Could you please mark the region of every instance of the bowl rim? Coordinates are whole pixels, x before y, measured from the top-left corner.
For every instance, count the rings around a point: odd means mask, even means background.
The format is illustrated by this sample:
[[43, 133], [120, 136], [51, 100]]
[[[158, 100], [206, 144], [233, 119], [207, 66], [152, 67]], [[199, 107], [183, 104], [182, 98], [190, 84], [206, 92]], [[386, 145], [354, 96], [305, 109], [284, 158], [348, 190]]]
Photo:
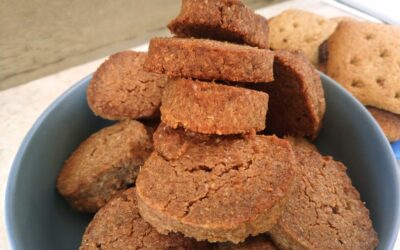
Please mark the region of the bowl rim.
[[8, 243], [11, 249], [16, 249], [17, 245], [15, 241], [16, 237], [15, 237], [17, 229], [11, 219], [12, 210], [11, 201], [14, 197], [16, 185], [16, 179], [22, 165], [22, 160], [33, 136], [37, 131], [48, 115], [62, 102], [73, 92], [86, 82], [90, 81], [93, 75], [93, 73], [83, 78], [71, 86], [59, 96], [54, 100], [51, 103], [39, 116], [33, 124], [26, 135], [21, 143], [12, 163], [10, 171], [5, 184], [6, 187], [5, 192], [3, 215]]
[[[6, 188], [5, 191], [4, 210], [3, 217], [5, 222], [5, 226], [8, 244], [12, 249], [16, 249], [17, 244], [16, 241], [17, 229], [11, 218], [12, 211], [11, 200], [15, 198], [16, 178], [22, 166], [22, 160], [34, 134], [35, 134], [48, 115], [73, 92], [82, 85], [90, 81], [93, 75], [93, 72], [70, 87], [54, 100], [40, 115], [33, 124], [24, 138], [17, 152], [13, 161], [5, 184]], [[397, 192], [400, 193], [400, 172], [395, 155], [389, 142], [386, 138], [378, 124], [364, 106], [343, 87], [334, 80], [318, 70], [321, 80], [323, 79], [329, 84], [335, 85], [335, 87], [354, 103], [363, 113], [369, 117], [373, 124], [374, 129], [379, 133], [380, 143], [385, 149], [385, 151], [390, 151], [390, 159], [396, 182]], [[397, 237], [400, 241], [399, 231], [400, 223], [400, 196], [394, 197], [395, 209], [399, 211], [394, 219], [394, 222], [392, 228], [392, 235], [390, 235], [390, 239], [389, 246], [394, 247]]]

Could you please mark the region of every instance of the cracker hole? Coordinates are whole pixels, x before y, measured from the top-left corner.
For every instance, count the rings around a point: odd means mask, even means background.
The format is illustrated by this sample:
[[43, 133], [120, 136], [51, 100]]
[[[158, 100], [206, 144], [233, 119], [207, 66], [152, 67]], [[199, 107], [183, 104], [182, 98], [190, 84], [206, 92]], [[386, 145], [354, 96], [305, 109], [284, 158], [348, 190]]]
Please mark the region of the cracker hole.
[[281, 27], [280, 29], [279, 27], [279, 32], [281, 32], [281, 33], [285, 31], [285, 29]]
[[305, 42], [310, 43], [314, 40], [312, 37], [306, 37], [305, 40]]
[[360, 61], [360, 59], [356, 57], [352, 57], [350, 60], [350, 64], [354, 65], [358, 65]]
[[362, 81], [360, 80], [352, 80], [351, 85], [351, 86], [356, 88], [361, 87], [364, 85]]
[[366, 40], [370, 40], [374, 38], [374, 35], [372, 34], [366, 34], [365, 38]]
[[379, 86], [384, 87], [385, 82], [385, 78], [381, 77], [378, 77], [376, 80], [376, 82]]
[[396, 92], [395, 96], [393, 96], [397, 99], [400, 99], [400, 92]]
[[319, 25], [321, 26], [325, 24], [325, 20], [319, 20], [318, 22], [318, 26]]
[[287, 37], [286, 39], [285, 37], [282, 41], [285, 43], [289, 42], [288, 41]]
[[389, 51], [385, 49], [386, 50], [382, 50], [380, 53], [380, 57], [383, 58], [390, 56], [389, 55]]
[[296, 28], [300, 25], [296, 22], [294, 22], [293, 25], [294, 28]]

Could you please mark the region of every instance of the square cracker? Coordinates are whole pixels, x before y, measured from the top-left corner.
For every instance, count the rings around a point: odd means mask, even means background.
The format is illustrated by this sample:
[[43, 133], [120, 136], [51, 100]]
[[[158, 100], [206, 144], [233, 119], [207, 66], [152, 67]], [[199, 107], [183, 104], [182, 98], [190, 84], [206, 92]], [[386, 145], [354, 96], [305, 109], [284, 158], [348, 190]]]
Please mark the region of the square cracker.
[[347, 89], [365, 105], [373, 106], [382, 109], [395, 113], [400, 114], [400, 27], [383, 24], [365, 22], [345, 21], [340, 23], [335, 31], [329, 38], [327, 44], [328, 55], [326, 65], [326, 73], [337, 81]]
[[298, 50], [302, 50], [313, 65], [318, 66], [318, 49], [321, 43], [327, 39], [334, 31], [337, 25], [339, 18], [338, 20], [328, 19], [319, 15], [297, 9], [289, 9], [274, 17], [268, 21], [270, 29], [270, 48], [274, 50], [279, 49]]

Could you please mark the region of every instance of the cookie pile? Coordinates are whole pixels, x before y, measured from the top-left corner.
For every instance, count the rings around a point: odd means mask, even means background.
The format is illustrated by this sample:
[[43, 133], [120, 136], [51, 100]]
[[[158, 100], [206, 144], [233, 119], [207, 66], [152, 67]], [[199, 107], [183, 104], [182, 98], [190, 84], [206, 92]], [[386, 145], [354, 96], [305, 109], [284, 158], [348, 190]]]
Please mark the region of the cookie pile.
[[313, 64], [335, 80], [355, 96], [362, 104], [366, 105], [368, 110], [378, 122], [390, 142], [400, 140], [400, 55], [399, 49], [400, 45], [400, 26], [358, 21], [350, 18], [342, 17], [329, 19], [303, 10], [289, 9], [270, 19], [270, 49], [302, 50]]
[[346, 167], [328, 156], [322, 156], [306, 138], [313, 140], [318, 136], [325, 110], [324, 93], [318, 73], [301, 52], [273, 51], [268, 49], [269, 32], [267, 21], [250, 10], [239, 1], [195, 0], [183, 0], [181, 14], [167, 25], [177, 38], [155, 38], [150, 41], [148, 54], [137, 52], [122, 52], [112, 56], [98, 68], [89, 85], [87, 93], [89, 105], [96, 115], [118, 122], [97, 132], [79, 146], [66, 162], [58, 178], [57, 189], [75, 210], [86, 212], [97, 212], [84, 234], [80, 249], [316, 249], [373, 249], [378, 242], [368, 211], [346, 173]]

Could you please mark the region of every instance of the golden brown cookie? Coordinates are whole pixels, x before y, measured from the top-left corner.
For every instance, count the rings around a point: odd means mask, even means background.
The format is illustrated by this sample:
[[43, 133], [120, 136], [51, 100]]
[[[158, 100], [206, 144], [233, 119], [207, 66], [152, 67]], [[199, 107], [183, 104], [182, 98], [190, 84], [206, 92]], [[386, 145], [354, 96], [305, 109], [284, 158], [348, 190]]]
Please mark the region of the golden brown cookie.
[[143, 69], [143, 64], [148, 54], [142, 52], [124, 51], [113, 55], [98, 68], [89, 84], [87, 91], [87, 99], [90, 107], [94, 113], [106, 119], [115, 120], [146, 118], [153, 118], [159, 116], [159, 109], [162, 95], [167, 79], [164, 75], [146, 72]]
[[183, 153], [176, 159], [170, 160], [154, 151], [140, 171], [136, 184], [139, 208], [142, 217], [156, 228], [160, 233], [175, 232], [180, 232], [189, 237], [193, 237], [198, 240], [207, 240], [211, 242], [231, 241], [235, 243], [245, 240], [248, 236], [263, 233], [271, 229], [278, 219], [295, 183], [295, 177], [292, 168], [294, 160], [291, 148], [288, 142], [273, 136], [263, 136], [258, 135], [251, 138], [227, 137], [212, 137], [208, 140], [201, 143], [188, 143]]
[[267, 20], [263, 17], [254, 13], [255, 12], [248, 8], [239, 0], [183, 0], [180, 13], [176, 18], [169, 23], [168, 27], [171, 32], [181, 37], [187, 37], [208, 38], [216, 40], [227, 41], [238, 43], [243, 43], [261, 48], [268, 48], [268, 25]]
[[353, 187], [350, 179], [346, 173], [346, 167], [340, 162], [335, 161], [330, 157], [323, 157], [306, 142], [296, 142], [292, 145], [298, 162], [295, 168], [299, 181], [291, 198], [287, 203], [280, 219], [270, 232], [272, 238], [279, 248], [286, 249], [373, 249], [378, 245], [378, 239], [369, 216], [369, 212], [360, 198], [358, 191]]
[[181, 234], [176, 234], [172, 233], [168, 235], [161, 235], [145, 221], [141, 217], [138, 210], [135, 188], [130, 188], [117, 197], [113, 199], [102, 208], [94, 217], [86, 229], [81, 243], [80, 250], [117, 249], [123, 250], [128, 249], [155, 249], [159, 250], [170, 249], [184, 250], [199, 249], [210, 249], [208, 243], [204, 242], [198, 242], [192, 239], [183, 237]]
[[106, 204], [114, 195], [130, 186], [134, 183], [140, 167], [151, 153], [152, 147], [151, 136], [143, 125], [137, 121], [127, 120], [102, 129], [92, 135], [79, 145], [79, 146], [66, 161], [57, 179], [57, 188], [60, 194], [65, 197], [71, 206], [78, 211], [93, 213]]
[[154, 38], [150, 41], [149, 48], [148, 57], [144, 65], [144, 69], [151, 72], [166, 74], [171, 77], [181, 77], [194, 78], [206, 80], [220, 80], [236, 82], [247, 82], [251, 83], [264, 82], [269, 82], [273, 80], [273, 59], [274, 53], [270, 50], [254, 48], [254, 47], [204, 39], [180, 38]]
[[174, 128], [181, 127], [191, 131], [206, 134], [240, 134], [263, 130], [265, 127], [265, 119], [268, 107], [268, 94], [258, 91], [212, 83], [180, 78], [178, 79], [171, 79], [162, 99], [161, 112], [161, 120], [169, 126]]
[[316, 66], [318, 65], [318, 48], [322, 42], [328, 38], [336, 28], [337, 21], [331, 20], [319, 15], [299, 9], [289, 9], [274, 17], [269, 20], [270, 32], [270, 48], [274, 50], [280, 49], [297, 50], [301, 50], [312, 64]]
[[274, 63], [274, 72], [275, 78], [274, 82], [266, 84], [248, 85], [251, 87], [261, 91], [265, 91], [269, 96], [269, 104], [266, 122], [266, 132], [280, 136], [290, 135], [303, 137], [304, 136], [308, 137], [312, 140], [316, 138], [322, 125], [322, 119], [324, 115], [326, 106], [323, 88], [319, 75], [312, 65], [310, 64], [301, 52], [292, 52], [281, 50], [276, 52]]
[[335, 31], [328, 40], [327, 45], [328, 57], [327, 55], [326, 70], [327, 74], [348, 90], [365, 105], [376, 107], [393, 113], [400, 114], [400, 39], [400, 27], [390, 25], [366, 22], [345, 21], [340, 23]]
[[383, 110], [372, 107], [367, 107], [368, 110], [371, 114], [376, 120], [382, 129], [389, 141], [392, 142], [399, 140], [400, 140], [400, 115], [396, 114]]

